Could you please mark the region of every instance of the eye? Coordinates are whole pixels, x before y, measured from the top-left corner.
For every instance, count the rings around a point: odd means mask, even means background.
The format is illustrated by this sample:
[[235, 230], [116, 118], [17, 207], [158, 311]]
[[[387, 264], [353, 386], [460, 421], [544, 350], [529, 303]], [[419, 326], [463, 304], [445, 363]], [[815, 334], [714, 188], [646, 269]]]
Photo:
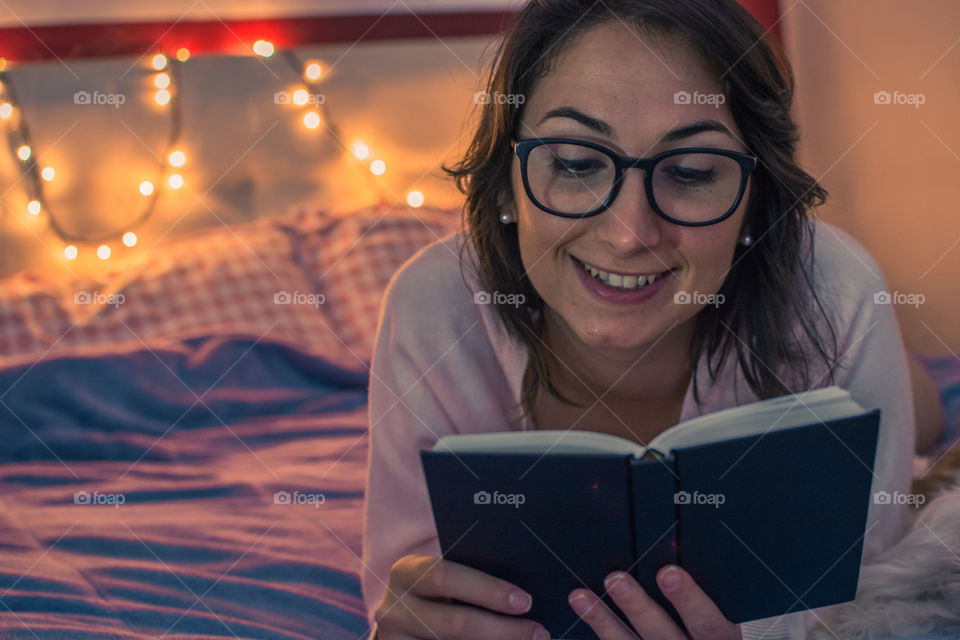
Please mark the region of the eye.
[[676, 184], [683, 186], [700, 186], [714, 183], [716, 180], [716, 172], [713, 168], [703, 169], [678, 165], [672, 165], [663, 169]]
[[595, 158], [563, 158], [554, 156], [551, 165], [552, 172], [561, 176], [566, 176], [580, 178], [591, 176], [600, 171], [604, 168], [604, 162]]

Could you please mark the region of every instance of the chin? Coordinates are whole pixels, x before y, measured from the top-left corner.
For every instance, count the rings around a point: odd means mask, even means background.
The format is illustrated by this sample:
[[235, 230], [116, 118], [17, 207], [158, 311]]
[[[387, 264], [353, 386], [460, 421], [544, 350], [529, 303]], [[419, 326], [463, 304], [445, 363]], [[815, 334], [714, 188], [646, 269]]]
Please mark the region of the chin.
[[636, 324], [633, 324], [634, 331], [630, 331], [630, 327], [618, 327], [614, 329], [588, 329], [576, 332], [578, 337], [584, 344], [596, 349], [629, 351], [641, 348], [656, 340], [659, 335], [651, 332], [651, 335], [637, 334], [635, 330]]

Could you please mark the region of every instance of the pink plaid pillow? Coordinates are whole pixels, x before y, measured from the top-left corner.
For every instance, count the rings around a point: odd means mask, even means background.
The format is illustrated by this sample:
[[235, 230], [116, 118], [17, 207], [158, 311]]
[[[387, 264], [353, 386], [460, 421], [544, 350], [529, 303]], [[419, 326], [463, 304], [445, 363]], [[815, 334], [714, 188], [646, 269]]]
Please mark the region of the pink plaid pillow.
[[330, 321], [323, 316], [321, 300], [295, 259], [291, 237], [269, 219], [233, 228], [215, 228], [151, 253], [136, 270], [104, 282], [83, 281], [68, 283], [51, 282], [27, 273], [0, 282], [0, 354], [5, 364], [67, 354], [78, 354], [104, 344], [137, 349], [154, 339], [180, 340], [191, 336], [238, 334], [264, 340], [288, 341], [326, 354], [343, 353], [343, 347], [328, 328]]
[[376, 205], [333, 220], [319, 212], [303, 210], [291, 221], [299, 235], [300, 262], [316, 288], [326, 294], [324, 313], [330, 318], [333, 330], [354, 355], [369, 362], [372, 352], [382, 295], [390, 278], [404, 262], [420, 249], [456, 231], [460, 224], [460, 211], [425, 208], [414, 209]]

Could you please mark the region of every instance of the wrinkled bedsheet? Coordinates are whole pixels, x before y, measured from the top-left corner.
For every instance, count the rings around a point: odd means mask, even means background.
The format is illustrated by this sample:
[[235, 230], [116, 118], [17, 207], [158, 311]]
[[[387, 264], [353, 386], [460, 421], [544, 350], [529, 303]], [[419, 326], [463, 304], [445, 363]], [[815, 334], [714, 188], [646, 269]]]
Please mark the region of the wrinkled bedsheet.
[[0, 638], [295, 638], [358, 639], [368, 634], [359, 583], [363, 491], [366, 460], [366, 365], [344, 356], [341, 363], [286, 343], [241, 336], [202, 336], [117, 354], [108, 348], [77, 356], [0, 369]]

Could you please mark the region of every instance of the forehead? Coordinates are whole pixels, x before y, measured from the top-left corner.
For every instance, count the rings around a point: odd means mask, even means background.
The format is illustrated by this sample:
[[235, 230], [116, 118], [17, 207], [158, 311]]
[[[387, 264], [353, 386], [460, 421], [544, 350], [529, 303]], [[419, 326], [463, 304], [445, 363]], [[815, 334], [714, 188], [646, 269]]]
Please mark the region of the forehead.
[[683, 35], [661, 30], [647, 31], [619, 20], [600, 24], [575, 37], [563, 45], [557, 56], [553, 70], [562, 72], [564, 68], [575, 67], [580, 71], [603, 76], [621, 76], [623, 72], [640, 73], [651, 78], [663, 75], [675, 80], [699, 80], [712, 79], [712, 72], [698, 48]]
[[721, 93], [721, 85], [714, 70], [695, 46], [682, 36], [669, 33], [653, 33], [616, 21], [596, 26], [565, 45], [551, 64], [547, 73], [536, 82], [527, 101], [524, 120], [528, 126], [534, 126], [546, 111], [564, 105], [572, 105], [613, 125], [616, 138], [647, 137], [653, 129], [662, 131], [679, 122], [710, 118], [733, 123], [727, 109], [718, 109], [710, 104], [677, 104], [674, 95], [677, 91]]

